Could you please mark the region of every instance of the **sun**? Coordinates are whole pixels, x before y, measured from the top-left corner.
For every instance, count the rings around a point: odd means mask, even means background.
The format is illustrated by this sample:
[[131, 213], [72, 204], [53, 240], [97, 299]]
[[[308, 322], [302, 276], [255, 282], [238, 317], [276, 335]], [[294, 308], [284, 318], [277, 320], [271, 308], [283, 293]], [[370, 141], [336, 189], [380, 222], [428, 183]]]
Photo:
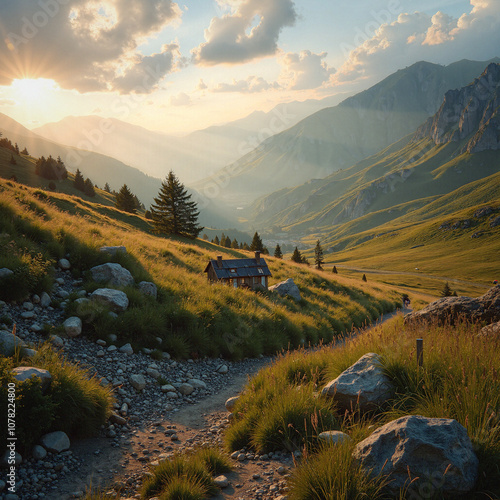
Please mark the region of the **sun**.
[[13, 81], [11, 87], [16, 93], [19, 100], [28, 103], [36, 103], [41, 104], [48, 95], [50, 91], [55, 90], [57, 86], [54, 80], [44, 79], [43, 78], [33, 79], [26, 78], [24, 79], [17, 79]]

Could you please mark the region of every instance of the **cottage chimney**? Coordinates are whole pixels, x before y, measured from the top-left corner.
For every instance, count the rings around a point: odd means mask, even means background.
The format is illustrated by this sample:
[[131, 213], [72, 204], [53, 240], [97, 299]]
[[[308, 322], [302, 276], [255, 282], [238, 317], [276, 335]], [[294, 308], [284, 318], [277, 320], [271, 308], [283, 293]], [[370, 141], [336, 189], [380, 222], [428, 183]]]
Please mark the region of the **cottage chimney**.
[[217, 264], [218, 268], [222, 268], [223, 267], [222, 260], [222, 256], [218, 255], [220, 256], [217, 256]]
[[259, 251], [255, 251], [255, 259], [257, 264], [260, 264], [260, 256], [261, 252]]

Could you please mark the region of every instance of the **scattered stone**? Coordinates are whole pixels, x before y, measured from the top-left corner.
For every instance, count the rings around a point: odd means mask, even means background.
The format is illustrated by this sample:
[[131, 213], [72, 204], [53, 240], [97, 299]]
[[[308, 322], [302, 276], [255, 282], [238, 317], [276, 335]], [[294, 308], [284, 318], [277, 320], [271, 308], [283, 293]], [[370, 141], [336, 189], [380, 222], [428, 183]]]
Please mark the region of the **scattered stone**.
[[34, 308], [34, 304], [31, 302], [24, 302], [23, 305], [23, 309], [27, 311], [32, 311]]
[[225, 408], [226, 406], [227, 411], [232, 412], [236, 403], [239, 398], [239, 396], [235, 396], [227, 399], [225, 403]]
[[[9, 460], [13, 459], [12, 458], [9, 450], [6, 450], [4, 454], [2, 456], [0, 460], [0, 466], [2, 467], [6, 467], [10, 465]], [[15, 465], [20, 465], [22, 462], [22, 456], [16, 451], [14, 455], [14, 459]]]
[[42, 460], [47, 456], [47, 452], [44, 447], [43, 447], [39, 445], [35, 445], [32, 451], [32, 455], [35, 460]]
[[134, 374], [130, 376], [130, 383], [136, 390], [140, 392], [141, 391], [145, 388], [147, 384], [145, 379], [143, 375], [139, 374]]
[[145, 281], [141, 281], [138, 286], [139, 289], [144, 295], [153, 297], [156, 301], [157, 297], [157, 287], [154, 283]]
[[184, 383], [179, 386], [178, 390], [181, 394], [186, 396], [191, 394], [194, 390], [194, 387], [191, 385], [187, 383]]
[[294, 282], [292, 278], [288, 279], [270, 287], [269, 286], [269, 291], [277, 293], [282, 296], [291, 296], [294, 300], [299, 301], [301, 300], [300, 290]]
[[227, 477], [223, 475], [217, 476], [219, 477], [214, 478], [214, 482], [218, 487], [223, 488], [227, 488], [229, 485], [229, 481]]
[[106, 253], [112, 256], [114, 256], [119, 253], [127, 254], [127, 251], [125, 246], [104, 246], [99, 249], [101, 253]]
[[493, 323], [482, 328], [479, 334], [477, 335], [480, 337], [485, 337], [493, 340], [494, 339], [500, 339], [500, 320], [499, 322]]
[[227, 365], [223, 364], [218, 367], [216, 371], [221, 374], [225, 374], [228, 373], [229, 369]]
[[195, 389], [207, 389], [207, 385], [205, 382], [198, 379], [190, 378], [192, 379], [188, 379], [187, 383], [190, 385]]
[[478, 209], [474, 212], [474, 217], [479, 218], [484, 217], [493, 213], [493, 211], [492, 207], [488, 206], [487, 207], [483, 207]]
[[[382, 472], [390, 475], [389, 488], [396, 491], [400, 488], [408, 487], [408, 497], [418, 494], [420, 488], [431, 488], [446, 494], [463, 495], [473, 489], [478, 475], [478, 460], [473, 450], [471, 442], [464, 427], [454, 420], [441, 418], [429, 418], [411, 415], [400, 418], [381, 427], [356, 446], [353, 456], [367, 472], [375, 476]], [[414, 481], [408, 486], [409, 473]]]
[[134, 351], [130, 343], [127, 343], [119, 348], [118, 351], [127, 355], [131, 355], [135, 352]]
[[42, 308], [46, 308], [50, 306], [51, 302], [51, 299], [48, 293], [44, 292], [41, 294], [40, 301], [40, 305]]
[[61, 270], [68, 270], [72, 267], [68, 259], [63, 258], [58, 261], [58, 265]]
[[156, 369], [151, 367], [148, 367], [146, 371], [147, 374], [156, 380], [158, 380], [161, 376], [160, 372]]
[[18, 337], [14, 335], [10, 332], [3, 329], [0, 333], [0, 354], [7, 356], [11, 356], [15, 354], [16, 350], [20, 350], [27, 345]]
[[12, 371], [14, 378], [20, 382], [23, 382], [30, 379], [31, 377], [35, 377], [39, 378], [43, 392], [50, 386], [52, 380], [52, 376], [48, 370], [35, 367], [15, 367]]
[[95, 301], [103, 304], [109, 307], [114, 312], [123, 312], [128, 308], [129, 302], [127, 295], [122, 291], [111, 289], [105, 288], [101, 288], [94, 291], [91, 295], [91, 299]]
[[126, 419], [116, 413], [112, 413], [109, 418], [109, 421], [113, 424], [119, 425], [121, 426], [126, 425], [127, 422]]
[[14, 274], [13, 271], [7, 268], [1, 268], [0, 271], [0, 279], [5, 278]]
[[89, 269], [93, 280], [99, 283], [104, 283], [116, 286], [126, 286], [134, 284], [134, 280], [130, 272], [119, 264], [115, 263], [106, 263]]
[[394, 388], [390, 380], [383, 372], [378, 354], [372, 353], [368, 353], [363, 356], [354, 364], [342, 373], [335, 379], [329, 382], [321, 391], [321, 395], [332, 397], [337, 404], [340, 412], [351, 411], [358, 409], [362, 412], [372, 409], [381, 404], [393, 395]]
[[53, 346], [56, 347], [61, 348], [64, 346], [64, 342], [62, 338], [56, 335], [52, 335], [50, 338], [50, 340]]
[[60, 431], [56, 431], [44, 435], [41, 439], [41, 444], [47, 451], [55, 453], [59, 453], [68, 450], [70, 447], [70, 441], [68, 437], [64, 432]]
[[69, 318], [64, 321], [63, 325], [65, 332], [68, 336], [68, 337], [73, 338], [79, 336], [82, 332], [82, 320], [78, 317], [74, 316]]
[[318, 436], [319, 439], [323, 441], [333, 445], [340, 444], [346, 441], [350, 441], [351, 439], [349, 435], [340, 431], [336, 431], [330, 430], [332, 431], [327, 431], [321, 432]]

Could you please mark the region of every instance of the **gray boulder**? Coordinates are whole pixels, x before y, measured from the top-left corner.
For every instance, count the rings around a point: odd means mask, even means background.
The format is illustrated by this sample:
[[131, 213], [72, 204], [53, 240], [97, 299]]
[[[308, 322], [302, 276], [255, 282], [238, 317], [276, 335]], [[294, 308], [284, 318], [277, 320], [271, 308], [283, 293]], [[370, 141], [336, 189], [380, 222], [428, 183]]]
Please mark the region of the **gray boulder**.
[[192, 378], [187, 381], [187, 383], [194, 387], [194, 389], [205, 389], [207, 388], [207, 384], [204, 381], [197, 379]]
[[90, 271], [93, 280], [99, 283], [105, 283], [109, 285], [122, 286], [133, 285], [134, 280], [130, 272], [119, 264], [115, 263], [106, 263], [101, 265], [93, 267]]
[[[408, 487], [407, 498], [418, 497], [427, 491], [426, 499], [439, 491], [447, 494], [462, 495], [473, 489], [478, 475], [478, 460], [473, 450], [471, 442], [464, 427], [454, 420], [441, 418], [428, 418], [420, 416], [405, 416], [389, 423], [378, 429], [367, 438], [359, 443], [354, 450], [353, 456], [366, 471], [375, 476], [382, 472], [390, 475], [389, 488], [396, 491], [400, 488]], [[412, 479], [416, 480], [408, 485]]]
[[25, 347], [27, 345], [20, 338], [14, 335], [10, 332], [3, 329], [0, 333], [0, 354], [7, 356], [11, 356], [15, 354], [16, 350], [19, 350]]
[[362, 412], [372, 409], [384, 402], [394, 394], [394, 387], [390, 380], [383, 372], [378, 354], [373, 353], [368, 353], [363, 356], [354, 364], [343, 372], [335, 379], [331, 381], [322, 389], [321, 394], [325, 396], [332, 397], [338, 405], [339, 410], [342, 412], [358, 409]]
[[69, 318], [64, 321], [63, 325], [65, 332], [67, 336], [73, 338], [79, 336], [82, 332], [82, 320], [78, 317], [74, 316]]
[[133, 348], [130, 343], [127, 343], [119, 348], [119, 352], [123, 353], [127, 355], [131, 355], [134, 353]]
[[96, 290], [92, 293], [90, 297], [92, 301], [98, 302], [107, 306], [114, 312], [123, 312], [128, 308], [129, 302], [127, 295], [122, 291], [111, 289], [105, 288], [101, 288]]
[[239, 397], [240, 396], [235, 396], [227, 399], [225, 403], [225, 408], [226, 406], [227, 411], [232, 412], [237, 401], [238, 401]]
[[24, 382], [34, 376], [40, 379], [41, 386], [43, 391], [47, 389], [50, 385], [52, 380], [52, 376], [48, 370], [43, 369], [35, 367], [15, 367], [12, 371], [14, 378], [20, 382]]
[[500, 320], [499, 322], [493, 323], [482, 328], [479, 334], [478, 333], [478, 337], [486, 337], [492, 340], [496, 339], [500, 339]]
[[104, 246], [100, 248], [100, 252], [108, 254], [112, 256], [114, 256], [119, 253], [127, 254], [127, 251], [125, 246]]
[[352, 441], [349, 435], [340, 431], [331, 431], [326, 431], [322, 432], [317, 436], [320, 440], [332, 445], [340, 444], [347, 441]]
[[40, 460], [44, 459], [47, 455], [47, 451], [43, 447], [39, 445], [35, 445], [32, 451], [32, 455], [35, 460]]
[[157, 287], [154, 283], [145, 281], [141, 281], [138, 286], [139, 289], [143, 295], [150, 296], [154, 298], [156, 301], [157, 297]]
[[70, 261], [65, 258], [63, 258], [58, 261], [58, 265], [61, 270], [69, 270], [71, 267]]
[[5, 278], [14, 274], [13, 271], [8, 268], [1, 268], [0, 271], [0, 279], [3, 278]]
[[191, 394], [194, 390], [194, 388], [191, 384], [187, 383], [182, 383], [178, 388], [178, 390], [181, 394], [186, 396]]
[[41, 295], [40, 300], [40, 306], [44, 308], [47, 308], [51, 303], [51, 299], [48, 293], [47, 292], [43, 292]]
[[500, 321], [500, 285], [496, 285], [490, 289], [487, 293], [482, 296], [477, 298], [463, 297], [447, 297], [436, 300], [419, 311], [414, 311], [404, 316], [405, 323], [416, 322], [426, 322], [424, 323], [436, 322], [440, 324], [447, 322], [453, 323], [462, 317], [473, 322], [484, 322], [488, 324]]
[[69, 438], [65, 432], [59, 431], [54, 432], [42, 436], [41, 441], [42, 446], [49, 452], [58, 453], [68, 450], [70, 447], [70, 442]]
[[143, 375], [139, 374], [134, 374], [130, 376], [130, 383], [136, 390], [140, 392], [141, 391], [146, 387], [146, 381]]
[[270, 287], [269, 288], [270, 291], [275, 292], [282, 296], [291, 296], [294, 300], [299, 301], [301, 300], [300, 290], [294, 282], [292, 278], [286, 280]]

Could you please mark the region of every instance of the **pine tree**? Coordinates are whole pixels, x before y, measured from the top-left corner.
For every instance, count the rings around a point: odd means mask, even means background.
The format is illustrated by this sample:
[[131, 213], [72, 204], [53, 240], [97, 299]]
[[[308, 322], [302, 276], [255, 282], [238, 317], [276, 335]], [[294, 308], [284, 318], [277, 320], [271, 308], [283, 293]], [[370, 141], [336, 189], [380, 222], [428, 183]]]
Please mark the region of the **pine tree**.
[[208, 241], [209, 239], [208, 235], [205, 233], [204, 233], [202, 237], [203, 240]]
[[135, 200], [134, 196], [127, 186], [125, 183], [115, 197], [115, 207], [123, 211], [130, 213], [136, 213], [136, 207]]
[[243, 250], [248, 251], [250, 251], [250, 245], [249, 247], [248, 243], [244, 242], [243, 246]]
[[291, 258], [291, 261], [298, 263], [303, 263], [303, 258], [300, 252], [296, 246], [295, 248]]
[[332, 271], [334, 274], [338, 274], [338, 272], [336, 267], [334, 264]]
[[443, 297], [447, 297], [452, 296], [452, 291], [450, 287], [449, 286], [448, 282], [446, 282], [441, 293], [442, 298]]
[[363, 274], [362, 279], [362, 281], [367, 282], [367, 279], [365, 274]]
[[95, 197], [96, 193], [95, 192], [94, 186], [92, 182], [88, 177], [85, 181], [84, 186], [84, 192], [87, 196], [91, 197]]
[[80, 170], [78, 169], [76, 170], [74, 181], [74, 187], [78, 190], [83, 192], [85, 187], [85, 181], [83, 176]]
[[108, 192], [106, 193], [111, 193], [111, 190], [109, 185], [107, 181], [104, 186], [104, 191]]
[[19, 147], [16, 141], [15, 146], [15, 151], [18, 156], [20, 153]]
[[220, 245], [220, 241], [217, 235], [216, 235], [213, 241], [214, 244], [219, 245]]
[[320, 270], [323, 269], [322, 266], [324, 263], [324, 257], [323, 250], [320, 243], [320, 240], [317, 240], [317, 241], [315, 249], [315, 261], [316, 269]]
[[277, 244], [274, 251], [274, 257], [277, 258], [281, 259], [283, 258], [283, 254], [279, 244]]
[[258, 232], [255, 232], [250, 248], [251, 251], [258, 251], [263, 252], [264, 248], [262, 240], [259, 235]]
[[29, 155], [29, 153], [26, 147], [21, 151], [21, 154], [28, 155]]
[[237, 240], [236, 239], [235, 237], [231, 243], [231, 248], [234, 249], [239, 249], [239, 245]]
[[226, 236], [224, 243], [224, 247], [229, 248], [231, 248], [231, 241], [229, 237], [230, 236]]
[[195, 239], [203, 228], [197, 224], [199, 214], [196, 203], [191, 201], [191, 195], [188, 195], [183, 185], [177, 178], [171, 170], [166, 179], [162, 184], [158, 197], [154, 199], [155, 204], [151, 206], [151, 210], [155, 232], [163, 234], [169, 234], [183, 236]]

